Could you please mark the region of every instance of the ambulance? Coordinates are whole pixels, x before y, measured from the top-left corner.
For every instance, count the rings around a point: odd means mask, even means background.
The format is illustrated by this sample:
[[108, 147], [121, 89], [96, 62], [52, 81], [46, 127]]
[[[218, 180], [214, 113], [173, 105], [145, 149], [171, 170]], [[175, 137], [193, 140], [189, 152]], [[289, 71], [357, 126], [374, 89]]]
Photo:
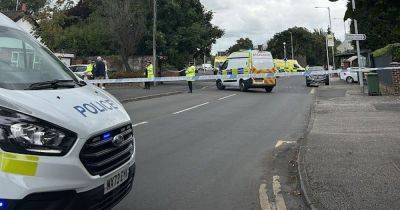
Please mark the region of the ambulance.
[[274, 63], [276, 68], [277, 68], [279, 72], [304, 72], [305, 70], [305, 68], [304, 68], [299, 64], [297, 60], [287, 60], [287, 61], [279, 59], [274, 59]]
[[[226, 88], [239, 88], [242, 92], [246, 92], [249, 88], [262, 88], [266, 90], [266, 92], [272, 92], [272, 91], [276, 85], [276, 77], [274, 76], [276, 72], [276, 68], [274, 66], [273, 58], [270, 52], [264, 51], [252, 50], [243, 51], [235, 52], [231, 54], [220, 68], [218, 74], [220, 75], [220, 79], [217, 78], [216, 85], [219, 90], [223, 90]], [[252, 76], [258, 74], [270, 74], [264, 78], [260, 78]]]
[[34, 210], [51, 209], [108, 209], [113, 207], [131, 191], [135, 174], [135, 141], [131, 119], [121, 104], [112, 96], [106, 92], [77, 78], [57, 57], [7, 17], [0, 13], [0, 209], [30, 209]]

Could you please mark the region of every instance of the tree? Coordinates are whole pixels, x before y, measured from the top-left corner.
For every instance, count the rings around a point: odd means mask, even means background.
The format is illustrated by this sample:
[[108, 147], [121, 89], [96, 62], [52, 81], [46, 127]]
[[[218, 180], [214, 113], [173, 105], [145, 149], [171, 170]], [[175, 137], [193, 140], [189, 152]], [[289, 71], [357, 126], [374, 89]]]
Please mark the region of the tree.
[[[159, 55], [166, 57], [163, 65], [171, 65], [178, 68], [182, 68], [186, 64], [194, 58], [204, 54], [209, 55], [211, 50], [211, 46], [215, 43], [218, 38], [222, 37], [223, 31], [217, 27], [212, 25], [211, 21], [213, 17], [213, 13], [204, 9], [204, 7], [199, 0], [158, 0], [157, 41], [157, 51]], [[147, 18], [147, 29], [143, 40], [140, 45], [138, 53], [145, 55], [151, 54], [152, 50], [152, 14], [151, 12]]]
[[312, 65], [316, 65], [320, 66], [326, 64], [326, 51], [325, 38], [327, 33], [320, 29], [312, 32], [305, 28], [299, 27], [295, 27], [286, 30], [282, 32], [275, 34], [273, 38], [268, 41], [268, 50], [272, 53], [275, 58], [283, 58], [284, 54], [283, 43], [286, 42], [288, 56], [291, 51], [291, 37], [290, 32], [293, 36], [293, 43], [294, 49], [295, 59], [305, 57], [307, 64]]
[[[37, 12], [46, 5], [47, 5], [48, 1], [46, 0], [25, 0], [23, 1], [19, 1], [25, 3], [28, 7], [28, 12], [32, 14], [33, 13]], [[16, 0], [1, 0], [0, 3], [0, 11], [11, 11], [15, 10], [16, 6]]]
[[145, 28], [145, 5], [143, 0], [117, 0], [111, 1], [105, 0], [104, 5], [107, 10], [104, 14], [106, 18], [107, 27], [111, 35], [112, 40], [116, 43], [124, 65], [126, 70], [130, 71], [131, 68], [128, 62], [129, 57], [135, 54], [138, 43], [142, 38], [144, 34]]
[[[356, 0], [356, 9], [357, 10], [353, 11], [351, 1], [348, 1], [346, 13], [344, 19], [346, 20], [349, 18], [353, 19], [354, 18], [358, 21], [359, 33], [367, 34], [367, 40], [360, 42], [363, 48], [373, 49], [378, 49], [383, 47], [391, 43], [400, 42], [400, 1], [396, 0], [377, 0], [373, 1], [369, 0]], [[354, 34], [354, 24], [352, 24], [351, 29]], [[338, 0], [328, 0], [333, 2]]]
[[227, 52], [230, 54], [234, 52], [242, 50], [246, 50], [253, 49], [253, 41], [248, 38], [241, 38], [235, 42], [237, 43], [235, 44], [228, 49]]

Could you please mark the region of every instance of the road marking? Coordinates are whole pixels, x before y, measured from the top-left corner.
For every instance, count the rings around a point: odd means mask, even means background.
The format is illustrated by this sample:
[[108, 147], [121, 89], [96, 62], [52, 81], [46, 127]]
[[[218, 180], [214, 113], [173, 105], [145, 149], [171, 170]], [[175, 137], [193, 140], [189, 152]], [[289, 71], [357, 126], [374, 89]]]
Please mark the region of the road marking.
[[223, 100], [237, 95], [238, 94], [232, 94], [218, 99], [219, 100]]
[[148, 122], [144, 121], [145, 122], [141, 122], [133, 125], [133, 127], [136, 127], [141, 125], [148, 124]]
[[314, 95], [315, 93], [315, 88], [312, 88], [311, 92], [310, 90], [310, 95]]
[[290, 141], [278, 140], [275, 146], [275, 148], [278, 148], [285, 144], [293, 144], [297, 143], [294, 141]]
[[263, 210], [271, 210], [270, 202], [269, 201], [266, 188], [266, 184], [261, 184], [259, 190], [259, 197], [261, 208]]
[[180, 111], [178, 111], [172, 114], [176, 115], [179, 114], [183, 112], [189, 111], [196, 108], [207, 105], [208, 104], [210, 103], [208, 102], [201, 104], [185, 109]]
[[207, 87], [209, 86], [205, 86], [200, 89], [202, 90], [209, 88]]
[[280, 178], [279, 176], [273, 176], [273, 191], [275, 196], [276, 206], [278, 210], [285, 210], [287, 209], [286, 206], [282, 193], [281, 189]]

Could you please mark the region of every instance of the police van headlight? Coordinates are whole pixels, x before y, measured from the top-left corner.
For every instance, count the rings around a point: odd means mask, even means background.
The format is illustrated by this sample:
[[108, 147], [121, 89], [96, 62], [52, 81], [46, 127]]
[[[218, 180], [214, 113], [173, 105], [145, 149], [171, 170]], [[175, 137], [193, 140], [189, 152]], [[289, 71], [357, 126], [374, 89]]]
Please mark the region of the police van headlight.
[[69, 152], [69, 151], [77, 139], [77, 134], [50, 123], [15, 111], [0, 107], [0, 147], [3, 151], [16, 153], [37, 155], [54, 156], [62, 156]]

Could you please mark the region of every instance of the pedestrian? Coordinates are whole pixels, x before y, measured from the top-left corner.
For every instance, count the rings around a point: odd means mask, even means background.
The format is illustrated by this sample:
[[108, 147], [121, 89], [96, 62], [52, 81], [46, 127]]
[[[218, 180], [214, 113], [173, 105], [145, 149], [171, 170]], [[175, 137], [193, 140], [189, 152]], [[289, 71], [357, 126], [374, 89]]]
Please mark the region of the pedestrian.
[[84, 78], [85, 80], [89, 80], [92, 79], [93, 75], [94, 65], [94, 61], [89, 60], [89, 63], [84, 73]]
[[193, 91], [193, 83], [196, 72], [196, 69], [194, 65], [190, 65], [189, 63], [189, 66], [185, 72], [188, 84], [189, 89], [188, 93], [192, 93]]
[[[154, 78], [154, 68], [151, 62], [149, 62], [151, 61], [147, 62], [145, 73], [146, 78], [149, 79], [153, 80]], [[150, 90], [151, 83], [152, 82], [149, 81], [145, 82], [145, 86], [144, 89], [148, 89]]]
[[[105, 71], [105, 66], [104, 61], [103, 63], [101, 56], [97, 57], [96, 64], [94, 70], [94, 76], [96, 80], [101, 80], [105, 78], [106, 70]], [[102, 84], [97, 84], [97, 86], [103, 89], [105, 89], [104, 85]]]

